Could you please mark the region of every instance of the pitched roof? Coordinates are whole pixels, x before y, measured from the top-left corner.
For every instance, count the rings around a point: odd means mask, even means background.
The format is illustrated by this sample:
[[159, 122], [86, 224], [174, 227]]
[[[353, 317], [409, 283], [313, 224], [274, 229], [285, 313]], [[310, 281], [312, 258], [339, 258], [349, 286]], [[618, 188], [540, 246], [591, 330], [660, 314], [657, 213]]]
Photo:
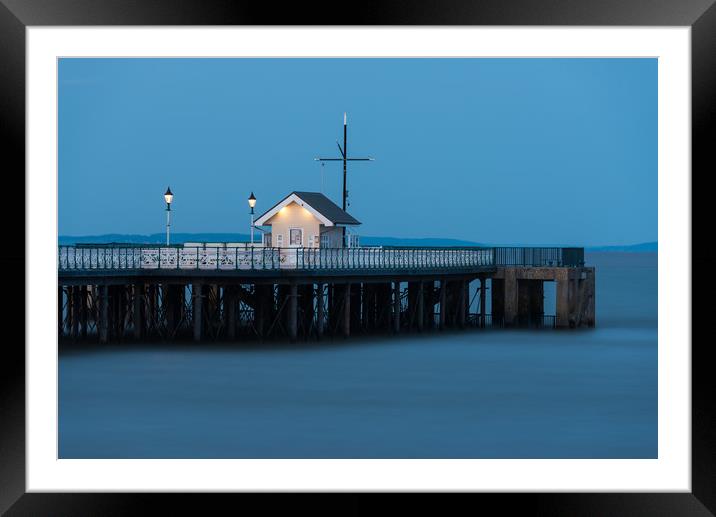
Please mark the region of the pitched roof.
[[298, 203], [307, 208], [315, 214], [325, 224], [329, 226], [338, 224], [353, 225], [359, 225], [361, 223], [334, 203], [322, 193], [313, 192], [293, 191], [270, 209], [256, 219], [256, 224], [259, 225], [263, 224], [281, 208], [298, 199], [304, 203]]

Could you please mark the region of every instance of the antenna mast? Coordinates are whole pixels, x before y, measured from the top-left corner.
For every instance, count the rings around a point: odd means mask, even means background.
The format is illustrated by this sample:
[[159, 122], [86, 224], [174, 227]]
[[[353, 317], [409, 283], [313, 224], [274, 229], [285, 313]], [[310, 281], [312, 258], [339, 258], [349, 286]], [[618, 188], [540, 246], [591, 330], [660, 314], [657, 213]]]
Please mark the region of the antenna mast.
[[[357, 158], [348, 157], [347, 148], [347, 115], [344, 111], [343, 130], [343, 146], [336, 142], [340, 152], [341, 156], [340, 158], [315, 158], [316, 161], [324, 162], [329, 161], [343, 161], [343, 180], [342, 203], [342, 207], [344, 211], [347, 209], [347, 200], [348, 196], [347, 183], [347, 162], [352, 161], [374, 161], [373, 157]], [[345, 233], [345, 227], [344, 229], [344, 235]]]

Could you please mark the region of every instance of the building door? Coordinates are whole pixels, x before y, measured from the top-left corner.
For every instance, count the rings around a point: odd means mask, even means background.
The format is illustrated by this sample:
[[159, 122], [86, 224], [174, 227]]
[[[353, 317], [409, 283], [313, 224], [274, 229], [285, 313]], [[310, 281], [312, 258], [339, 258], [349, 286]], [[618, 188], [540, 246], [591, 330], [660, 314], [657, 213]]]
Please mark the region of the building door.
[[303, 247], [303, 229], [299, 228], [289, 228], [289, 247]]

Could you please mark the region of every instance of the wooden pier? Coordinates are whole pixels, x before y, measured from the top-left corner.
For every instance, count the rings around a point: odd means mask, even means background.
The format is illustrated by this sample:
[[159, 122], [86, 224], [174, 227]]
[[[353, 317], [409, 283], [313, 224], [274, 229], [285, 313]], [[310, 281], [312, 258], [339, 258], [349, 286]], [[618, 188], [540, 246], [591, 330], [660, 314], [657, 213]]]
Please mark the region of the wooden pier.
[[[58, 255], [58, 331], [61, 341], [93, 340], [101, 343], [137, 340], [160, 340], [229, 341], [287, 339], [292, 341], [378, 333], [424, 332], [473, 327], [544, 327], [567, 328], [595, 326], [595, 269], [584, 265], [584, 249], [576, 248], [303, 248], [136, 246], [101, 246], [61, 246]], [[556, 282], [556, 312], [552, 315], [544, 314], [544, 282]], [[486, 312], [489, 295], [491, 313]]]

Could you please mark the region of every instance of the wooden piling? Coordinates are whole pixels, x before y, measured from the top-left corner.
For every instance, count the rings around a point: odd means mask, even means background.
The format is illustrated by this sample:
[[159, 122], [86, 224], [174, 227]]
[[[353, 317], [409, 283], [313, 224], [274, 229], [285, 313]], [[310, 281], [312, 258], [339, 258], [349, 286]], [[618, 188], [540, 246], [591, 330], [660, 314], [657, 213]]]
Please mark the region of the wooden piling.
[[64, 335], [64, 287], [60, 284], [57, 291], [57, 307], [58, 329], [58, 338], [62, 338]]
[[439, 304], [440, 309], [439, 318], [439, 329], [444, 330], [446, 325], [447, 303], [447, 281], [444, 277], [440, 281]]
[[351, 283], [346, 283], [343, 288], [343, 300], [344, 302], [342, 320], [342, 333], [344, 338], [350, 337], [351, 321]]
[[400, 320], [401, 307], [400, 296], [400, 282], [396, 280], [393, 284], [393, 330], [395, 334], [399, 333], [401, 321]]
[[324, 329], [325, 311], [324, 284], [318, 283], [316, 286], [316, 333], [319, 340], [323, 335]]
[[101, 285], [99, 289], [100, 293], [100, 301], [99, 305], [100, 313], [99, 326], [98, 330], [100, 343], [105, 344], [108, 342], [108, 326], [109, 304], [109, 300], [108, 285]]
[[424, 286], [424, 282], [417, 282], [416, 290], [417, 304], [416, 310], [417, 328], [418, 332], [422, 332], [424, 330], [425, 314], [424, 316], [425, 301]]
[[485, 319], [486, 317], [486, 276], [481, 274], [480, 279], [480, 319], [479, 326], [483, 329], [486, 325]]
[[135, 283], [133, 287], [133, 292], [132, 307], [133, 311], [132, 315], [133, 319], [133, 335], [134, 339], [139, 340], [142, 338], [143, 330], [143, 313], [142, 309], [144, 292], [144, 283]]
[[290, 286], [288, 296], [288, 324], [289, 338], [291, 342], [295, 342], [298, 334], [298, 313], [297, 315], [298, 307], [298, 289], [297, 284], [293, 283]]
[[234, 340], [236, 336], [236, 329], [237, 291], [236, 286], [230, 285], [224, 287], [224, 295], [223, 299], [224, 307], [224, 316], [226, 324], [226, 332], [228, 340]]
[[466, 320], [466, 302], [469, 298], [469, 296], [466, 292], [467, 284], [464, 280], [460, 280], [458, 287], [457, 312], [457, 323], [460, 328], [464, 328]]
[[79, 339], [80, 317], [80, 290], [79, 286], [75, 286], [71, 288], [71, 299], [72, 315], [71, 336], [73, 340]]
[[83, 340], [87, 338], [88, 328], [88, 288], [85, 284], [80, 287], [79, 297], [80, 307], [80, 313], [79, 317], [80, 321], [80, 336]]
[[203, 284], [196, 282], [192, 284], [192, 296], [193, 306], [192, 310], [193, 328], [193, 338], [195, 342], [201, 341], [203, 328]]

